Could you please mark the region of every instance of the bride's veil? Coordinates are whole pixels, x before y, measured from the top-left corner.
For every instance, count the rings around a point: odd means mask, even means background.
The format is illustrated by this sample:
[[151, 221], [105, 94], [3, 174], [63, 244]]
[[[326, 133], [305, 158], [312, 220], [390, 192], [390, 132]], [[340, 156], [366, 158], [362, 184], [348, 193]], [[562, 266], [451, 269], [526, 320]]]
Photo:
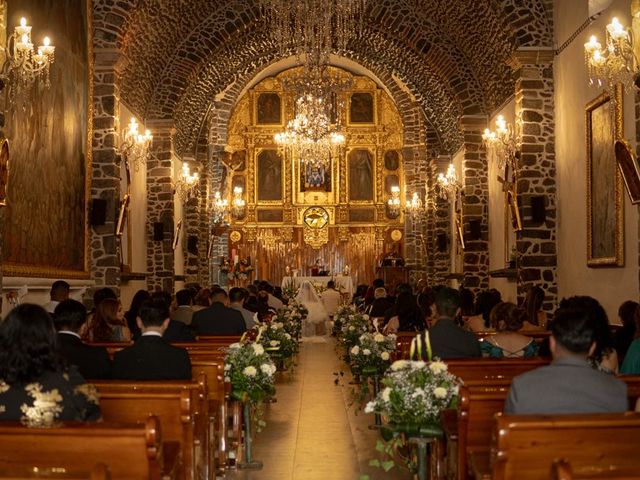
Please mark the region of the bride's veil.
[[302, 283], [300, 288], [296, 296], [297, 301], [304, 304], [314, 303], [316, 302], [320, 304], [321, 300], [312, 284], [307, 280]]

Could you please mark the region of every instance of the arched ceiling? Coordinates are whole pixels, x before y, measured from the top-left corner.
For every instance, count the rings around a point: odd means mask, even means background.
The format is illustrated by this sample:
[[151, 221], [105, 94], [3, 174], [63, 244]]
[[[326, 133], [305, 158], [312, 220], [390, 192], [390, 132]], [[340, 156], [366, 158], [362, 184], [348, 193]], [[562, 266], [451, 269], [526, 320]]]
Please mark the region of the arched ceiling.
[[[385, 78], [397, 78], [420, 104], [427, 120], [441, 141], [443, 151], [455, 151], [462, 141], [457, 122], [461, 115], [488, 115], [512, 94], [514, 88], [506, 61], [519, 46], [552, 46], [552, 0], [370, 0], [363, 34], [350, 42], [347, 49], [336, 54], [356, 62]], [[120, 96], [136, 113], [147, 119], [173, 119], [177, 130], [176, 147], [178, 152], [188, 152], [193, 147], [214, 97], [236, 82], [248, 83], [250, 78], [281, 57], [281, 51], [270, 39], [258, 7], [252, 0], [94, 0], [95, 48], [117, 48], [120, 52]]]

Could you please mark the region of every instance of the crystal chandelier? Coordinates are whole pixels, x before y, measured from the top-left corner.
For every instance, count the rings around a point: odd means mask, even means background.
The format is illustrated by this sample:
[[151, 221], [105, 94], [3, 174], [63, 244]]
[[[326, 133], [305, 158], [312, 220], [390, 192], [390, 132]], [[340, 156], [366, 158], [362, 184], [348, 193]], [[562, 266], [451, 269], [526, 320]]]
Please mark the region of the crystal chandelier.
[[387, 201], [387, 214], [389, 218], [394, 219], [400, 215], [401, 211], [400, 188], [396, 184], [391, 187], [391, 197]]
[[224, 224], [228, 213], [229, 213], [229, 203], [227, 199], [223, 199], [220, 191], [216, 191], [210, 205], [210, 211], [213, 225], [220, 225]]
[[[590, 84], [605, 88], [611, 93], [617, 83], [621, 83], [624, 87], [631, 87], [639, 81], [638, 62], [634, 52], [631, 32], [622, 25], [615, 16], [606, 28], [605, 39], [605, 49], [603, 50], [601, 45], [595, 36], [591, 36], [589, 42], [584, 45], [585, 51], [585, 62], [589, 72]], [[616, 95], [611, 95], [612, 100]]]
[[235, 220], [240, 220], [245, 217], [246, 211], [246, 202], [243, 197], [243, 188], [239, 186], [235, 186], [233, 190], [233, 197], [231, 207], [231, 213]]
[[10, 102], [14, 101], [15, 96], [31, 89], [37, 80], [42, 80], [47, 89], [50, 85], [49, 74], [51, 65], [54, 61], [55, 46], [51, 45], [49, 37], [44, 37], [43, 44], [35, 48], [31, 38], [32, 27], [27, 24], [27, 20], [23, 17], [20, 21], [20, 25], [15, 27], [14, 32], [7, 40], [7, 46], [4, 50], [5, 59], [0, 76], [3, 86], [9, 85], [10, 91]]
[[179, 195], [183, 202], [187, 202], [192, 198], [199, 196], [199, 173], [197, 172], [191, 173], [189, 165], [184, 162], [181, 175], [175, 186], [176, 193]]
[[132, 117], [129, 124], [128, 129], [125, 135], [124, 140], [120, 147], [119, 152], [130, 167], [132, 164], [137, 172], [141, 165], [145, 164], [150, 155], [150, 148], [153, 138], [149, 129], [145, 130], [144, 134], [138, 133], [139, 125], [136, 119]]
[[451, 201], [455, 201], [461, 191], [462, 186], [458, 179], [456, 170], [454, 165], [450, 163], [446, 174], [440, 173], [437, 178], [437, 188], [440, 198]]
[[501, 170], [508, 166], [513, 170], [517, 169], [518, 164], [519, 152], [515, 134], [511, 125], [507, 123], [503, 116], [499, 115], [496, 120], [496, 131], [492, 131], [487, 127], [482, 136], [483, 142], [490, 157], [496, 161], [499, 169]]
[[424, 211], [423, 207], [423, 203], [418, 192], [414, 192], [412, 196], [411, 200], [407, 200], [405, 206], [405, 212], [409, 215], [414, 219], [417, 219]]

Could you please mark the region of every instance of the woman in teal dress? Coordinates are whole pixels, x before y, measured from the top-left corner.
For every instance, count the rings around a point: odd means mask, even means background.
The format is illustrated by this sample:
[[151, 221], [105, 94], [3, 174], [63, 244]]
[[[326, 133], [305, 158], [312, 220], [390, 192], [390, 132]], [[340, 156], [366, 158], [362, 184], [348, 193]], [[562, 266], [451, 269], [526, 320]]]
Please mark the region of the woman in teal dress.
[[491, 324], [497, 330], [496, 334], [485, 337], [481, 343], [481, 348], [483, 356], [495, 358], [528, 358], [536, 355], [538, 350], [537, 345], [533, 339], [519, 333], [527, 313], [511, 302], [502, 302], [495, 306], [491, 312], [490, 317]]
[[640, 374], [640, 315], [635, 315], [635, 338], [629, 347], [623, 361], [620, 371], [621, 374]]

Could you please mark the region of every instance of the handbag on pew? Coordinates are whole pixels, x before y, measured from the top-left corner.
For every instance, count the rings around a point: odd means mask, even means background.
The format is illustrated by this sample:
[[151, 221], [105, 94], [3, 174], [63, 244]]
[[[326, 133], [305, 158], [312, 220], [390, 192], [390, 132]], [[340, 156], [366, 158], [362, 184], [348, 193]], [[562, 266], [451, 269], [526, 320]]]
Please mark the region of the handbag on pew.
[[[426, 330], [422, 333], [420, 333], [411, 341], [410, 352], [410, 360], [419, 360], [432, 361], [432, 349], [428, 330]], [[426, 358], [422, 355], [426, 352]]]

